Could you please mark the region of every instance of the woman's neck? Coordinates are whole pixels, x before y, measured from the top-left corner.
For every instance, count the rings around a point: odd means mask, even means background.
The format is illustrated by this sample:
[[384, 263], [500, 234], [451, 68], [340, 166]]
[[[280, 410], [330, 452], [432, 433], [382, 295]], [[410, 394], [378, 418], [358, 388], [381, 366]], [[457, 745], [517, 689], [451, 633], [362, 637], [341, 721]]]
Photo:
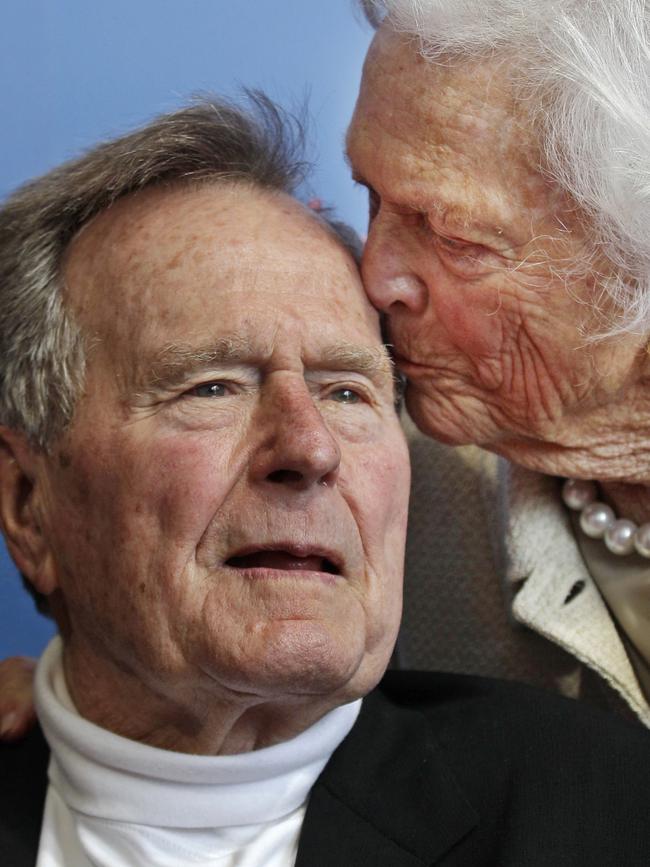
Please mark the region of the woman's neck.
[[600, 484], [602, 499], [612, 507], [617, 517], [631, 520], [638, 524], [650, 523], [650, 486], [639, 484], [632, 484], [617, 482], [606, 482]]

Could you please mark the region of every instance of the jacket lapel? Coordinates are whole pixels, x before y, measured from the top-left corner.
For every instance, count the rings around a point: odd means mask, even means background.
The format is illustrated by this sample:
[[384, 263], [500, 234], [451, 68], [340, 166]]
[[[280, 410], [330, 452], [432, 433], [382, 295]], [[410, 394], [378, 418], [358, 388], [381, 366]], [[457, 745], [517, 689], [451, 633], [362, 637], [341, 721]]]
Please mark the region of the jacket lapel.
[[49, 751], [40, 729], [36, 727], [25, 739], [15, 744], [0, 744], [0, 777], [2, 781], [0, 801], [0, 863], [16, 867], [33, 867], [36, 861], [47, 785], [47, 767]]
[[417, 867], [434, 864], [478, 823], [478, 816], [464, 797], [453, 777], [423, 715], [391, 704], [378, 690], [364, 700], [360, 716], [350, 734], [335, 752], [311, 793], [301, 835], [296, 867], [371, 864], [375, 867]]

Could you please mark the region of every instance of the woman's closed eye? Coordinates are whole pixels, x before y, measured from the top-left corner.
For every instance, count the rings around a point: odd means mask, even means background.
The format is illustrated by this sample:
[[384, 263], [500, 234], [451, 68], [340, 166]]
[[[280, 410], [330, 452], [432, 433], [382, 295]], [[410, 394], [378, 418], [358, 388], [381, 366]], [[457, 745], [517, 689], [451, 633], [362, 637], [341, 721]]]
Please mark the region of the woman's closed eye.
[[437, 244], [446, 252], [454, 255], [480, 258], [490, 252], [481, 244], [453, 237], [437, 234], [435, 239]]
[[454, 237], [445, 236], [434, 232], [433, 237], [433, 243], [437, 252], [447, 267], [452, 271], [469, 275], [493, 270], [504, 266], [504, 262], [499, 254], [482, 244]]

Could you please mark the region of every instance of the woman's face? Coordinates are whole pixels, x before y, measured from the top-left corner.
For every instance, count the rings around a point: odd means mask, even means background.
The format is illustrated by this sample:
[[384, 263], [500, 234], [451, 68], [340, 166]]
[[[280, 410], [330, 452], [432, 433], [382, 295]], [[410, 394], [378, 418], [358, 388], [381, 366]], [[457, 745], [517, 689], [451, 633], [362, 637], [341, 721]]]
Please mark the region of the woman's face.
[[543, 175], [531, 122], [514, 103], [507, 69], [495, 61], [431, 63], [421, 58], [415, 44], [384, 28], [377, 34], [367, 59], [361, 91], [348, 136], [348, 151], [356, 178], [370, 190], [370, 229], [363, 267], [364, 282], [372, 303], [386, 312], [399, 363], [409, 380], [406, 405], [424, 432], [449, 443], [479, 443], [536, 468], [562, 473], [568, 455], [568, 472], [581, 472], [580, 466], [603, 442], [612, 404], [629, 397], [647, 360], [641, 337], [631, 336], [589, 344], [584, 338], [607, 324], [608, 310], [593, 275], [607, 270], [608, 262], [591, 259], [588, 231], [571, 200]]

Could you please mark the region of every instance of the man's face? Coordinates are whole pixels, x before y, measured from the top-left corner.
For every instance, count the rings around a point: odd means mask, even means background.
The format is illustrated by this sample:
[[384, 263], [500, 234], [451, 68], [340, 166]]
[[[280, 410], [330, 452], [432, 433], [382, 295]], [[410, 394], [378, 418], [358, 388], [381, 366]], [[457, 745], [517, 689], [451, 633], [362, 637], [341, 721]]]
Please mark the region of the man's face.
[[530, 463], [544, 462], [555, 446], [589, 450], [600, 445], [608, 404], [618, 399], [635, 379], [640, 337], [589, 344], [584, 335], [605, 324], [606, 308], [593, 313], [599, 297], [590, 275], [595, 271], [607, 274], [608, 263], [586, 258], [590, 247], [574, 204], [546, 179], [539, 167], [541, 159], [531, 125], [514, 102], [508, 72], [501, 61], [429, 63], [418, 54], [418, 45], [384, 28], [379, 31], [367, 59], [361, 91], [349, 133], [348, 149], [355, 176], [370, 189], [371, 221], [362, 270], [366, 289], [374, 305], [386, 312], [398, 362], [408, 377], [407, 406], [422, 430], [450, 443], [477, 442], [516, 457], [525, 450]]
[[348, 699], [370, 688], [386, 666], [398, 627], [409, 471], [406, 449], [394, 407], [390, 363], [380, 340], [377, 317], [364, 296], [354, 263], [315, 218], [290, 198], [236, 186], [149, 192], [121, 201], [85, 228], [73, 243], [65, 269], [68, 303], [90, 344], [85, 390], [70, 430], [42, 465], [43, 512], [54, 574], [70, 620], [69, 650], [134, 675], [158, 695], [276, 696], [335, 695]]

